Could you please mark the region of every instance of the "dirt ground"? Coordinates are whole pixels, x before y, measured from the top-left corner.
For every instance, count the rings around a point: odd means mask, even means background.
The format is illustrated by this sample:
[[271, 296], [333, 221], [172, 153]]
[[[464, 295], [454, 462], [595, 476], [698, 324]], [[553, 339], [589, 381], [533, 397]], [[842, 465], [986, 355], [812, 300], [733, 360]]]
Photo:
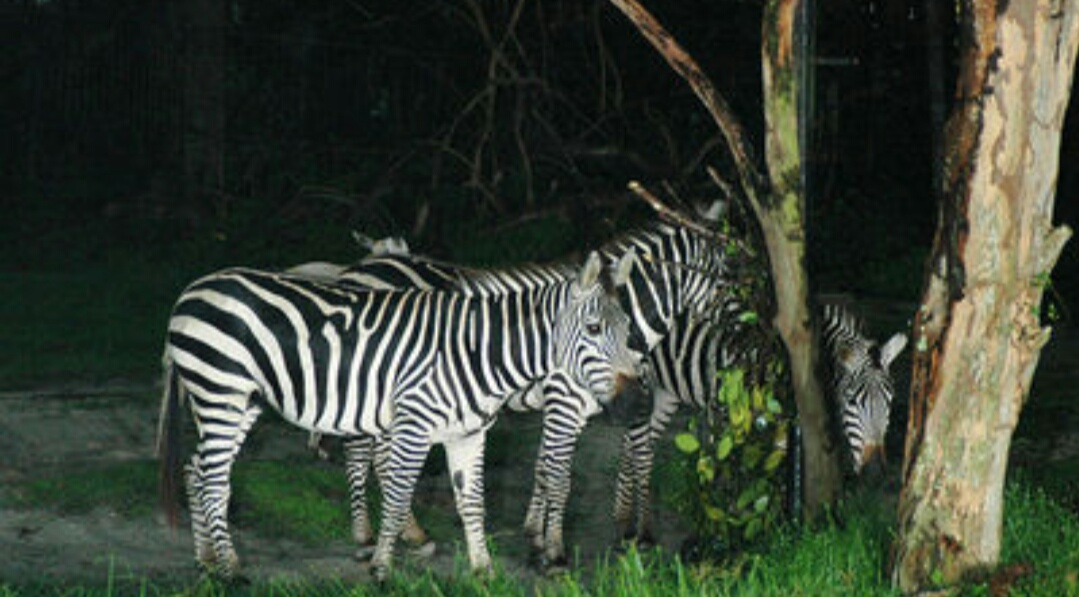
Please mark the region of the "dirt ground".
[[[190, 532], [185, 520], [174, 531], [160, 517], [125, 518], [103, 507], [85, 514], [63, 515], [51, 509], [12, 508], [7, 492], [13, 485], [38, 475], [128, 461], [152, 461], [158, 410], [157, 389], [151, 382], [55, 387], [39, 391], [0, 392], [0, 538], [0, 583], [46, 582], [52, 584], [100, 585], [110, 580], [173, 579], [183, 584], [199, 578], [193, 562]], [[1018, 434], [1038, 439], [1012, 455], [1013, 462], [1029, 464], [1077, 456], [1079, 443], [1073, 430], [1079, 422], [1079, 412], [1074, 407], [1058, 410], [1079, 380], [1079, 332], [1063, 328], [1044, 351], [1030, 403]], [[586, 565], [609, 551], [614, 535], [610, 514], [620, 428], [598, 419], [585, 431], [574, 467], [574, 484], [566, 523], [567, 545]], [[345, 540], [315, 546], [286, 538], [269, 538], [241, 525], [233, 531], [246, 576], [252, 579], [367, 580], [368, 570], [352, 558], [353, 547]], [[486, 483], [487, 529], [495, 541], [496, 556], [506, 570], [526, 578], [537, 573], [529, 561], [530, 552], [520, 530], [531, 489], [534, 443], [520, 449], [524, 459], [489, 452]], [[302, 461], [306, 454], [306, 434], [264, 416], [256, 426], [240, 458], [264, 459], [291, 458]], [[439, 550], [430, 561], [398, 561], [407, 566], [430, 567], [446, 573], [453, 570], [455, 547], [464, 541], [458, 525], [434, 535]], [[415, 500], [448, 513], [454, 512], [451, 489], [444, 473], [422, 478]], [[688, 530], [669, 509], [658, 508], [656, 528], [663, 547], [677, 551]], [[539, 416], [504, 416], [491, 431], [534, 440], [539, 437]], [[156, 504], [157, 494], [145, 495], [147, 504]], [[906, 383], [900, 382], [899, 396], [904, 396]], [[1047, 401], [1048, 392], [1060, 395]], [[898, 372], [909, 366], [900, 361]], [[1046, 413], [1044, 405], [1057, 405]]]
[[[158, 406], [153, 384], [113, 384], [91, 387], [63, 387], [35, 392], [0, 392], [0, 452], [6, 456], [0, 467], [0, 567], [0, 582], [96, 585], [127, 579], [193, 581], [199, 577], [194, 565], [190, 531], [185, 519], [176, 530], [169, 527], [162, 516], [127, 518], [103, 507], [84, 514], [64, 514], [48, 509], [12, 508], [3, 490], [37, 475], [127, 461], [152, 461]], [[610, 516], [620, 428], [599, 419], [584, 432], [575, 464], [574, 483], [566, 525], [567, 545], [584, 562], [592, 562], [612, 545], [614, 531]], [[315, 546], [294, 540], [260, 536], [257, 532], [235, 524], [234, 534], [246, 577], [252, 580], [368, 580], [367, 568], [352, 558], [353, 548], [346, 540]], [[514, 465], [495, 455], [488, 456], [486, 487], [489, 534], [494, 537], [497, 557], [507, 571], [527, 577], [537, 574], [520, 529], [531, 488], [532, 458]], [[306, 455], [306, 434], [264, 416], [256, 426], [240, 458], [290, 458], [302, 460]], [[420, 560], [398, 557], [402, 565], [447, 572], [453, 571], [455, 547], [464, 543], [459, 525], [440, 533], [431, 530], [438, 547], [433, 558]], [[417, 489], [416, 501], [453, 513], [452, 491], [444, 473], [425, 476]], [[539, 438], [539, 416], [503, 416], [492, 432]], [[686, 531], [673, 514], [661, 508], [657, 524], [663, 546], [677, 549]], [[156, 503], [157, 494], [146, 495], [147, 503]], [[533, 454], [531, 445], [523, 451]]]

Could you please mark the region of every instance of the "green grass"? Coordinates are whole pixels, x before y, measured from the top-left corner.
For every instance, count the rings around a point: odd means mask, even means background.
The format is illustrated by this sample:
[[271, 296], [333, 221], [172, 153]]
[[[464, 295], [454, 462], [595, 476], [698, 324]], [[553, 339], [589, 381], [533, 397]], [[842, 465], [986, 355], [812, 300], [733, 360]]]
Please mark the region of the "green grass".
[[52, 471], [24, 482], [9, 485], [5, 493], [9, 505], [19, 508], [36, 508], [45, 507], [56, 511], [62, 515], [87, 513], [98, 507], [107, 507], [122, 515], [132, 517], [149, 516], [156, 506], [157, 463], [147, 461], [134, 461], [74, 470], [69, 469]]
[[[370, 583], [350, 584], [331, 580], [272, 582], [234, 588], [198, 580], [150, 580], [103, 569], [101, 586], [63, 587], [46, 585], [0, 586], [0, 595], [157, 595], [181, 593], [191, 595], [316, 595], [337, 596], [394, 595], [427, 596], [534, 595], [553, 596], [798, 596], [895, 596], [884, 571], [893, 527], [892, 508], [870, 492], [839, 507], [837, 522], [814, 529], [787, 529], [765, 550], [733, 559], [724, 565], [688, 565], [664, 551], [610, 555], [560, 577], [529, 582], [497, 567], [495, 576], [485, 579], [469, 574], [464, 556], [459, 552], [452, 574], [437, 575], [405, 562], [383, 587]], [[1079, 519], [1041, 491], [1022, 483], [1012, 483], [1007, 490], [1007, 511], [1002, 558], [1003, 566], [1030, 565], [1030, 572], [1012, 583], [1010, 595], [1035, 596], [1079, 595]], [[340, 497], [325, 499], [339, 492], [340, 479], [330, 468], [302, 467], [295, 470], [280, 464], [257, 462], [238, 472], [250, 515], [248, 523], [264, 534], [287, 533], [294, 538], [322, 540], [329, 534], [339, 538], [347, 531]], [[86, 502], [115, 499], [123, 503], [131, 490], [119, 490], [110, 498], [94, 483], [85, 483]], [[135, 487], [144, 486], [147, 466], [142, 462], [120, 478]], [[989, 595], [988, 585], [967, 587], [963, 595]], [[40, 497], [48, 495], [45, 487], [36, 487]]]
[[1013, 483], [1006, 492], [1007, 506], [1002, 554], [1002, 563], [1014, 565], [1030, 565], [1032, 574], [1022, 579], [1013, 589], [1011, 595], [1020, 596], [1027, 595], [1032, 596], [1079, 595], [1079, 519], [1074, 510], [1068, 510], [1042, 490], [1022, 483]]
[[0, 342], [0, 388], [21, 388], [49, 382], [76, 380], [86, 381], [123, 377], [149, 380], [158, 375], [165, 325], [171, 305], [185, 282], [185, 276], [168, 269], [159, 269], [146, 265], [136, 268], [128, 264], [122, 276], [104, 266], [63, 273], [0, 273], [0, 320], [4, 327]]

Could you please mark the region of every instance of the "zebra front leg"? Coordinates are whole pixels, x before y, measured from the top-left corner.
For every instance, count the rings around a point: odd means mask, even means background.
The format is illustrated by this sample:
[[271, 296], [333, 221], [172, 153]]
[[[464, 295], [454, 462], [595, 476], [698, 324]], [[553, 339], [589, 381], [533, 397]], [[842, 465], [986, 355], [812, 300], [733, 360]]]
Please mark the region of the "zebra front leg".
[[547, 479], [547, 511], [545, 517], [542, 560], [545, 569], [550, 573], [561, 571], [567, 567], [568, 563], [565, 552], [563, 530], [563, 522], [571, 486], [571, 467], [577, 440], [583, 428], [583, 418], [578, 421], [569, 420], [564, 422], [561, 432], [546, 438], [547, 444], [545, 448], [545, 472]]
[[[436, 547], [415, 517], [414, 509], [410, 507], [401, 537], [408, 545], [413, 554], [420, 557], [429, 557], [434, 554]], [[384, 437], [375, 441], [374, 448], [374, 468], [381, 487], [386, 487], [390, 474], [387, 464], [389, 457], [389, 441]]]
[[652, 416], [647, 424], [632, 427], [624, 434], [621, 448], [618, 481], [616, 488], [614, 516], [622, 541], [631, 541], [642, 547], [654, 545], [654, 537], [651, 526], [651, 496], [650, 485], [656, 445], [662, 438], [671, 418], [678, 409], [680, 401], [676, 395], [668, 390], [660, 388], [654, 391]]
[[637, 529], [634, 524], [635, 500], [637, 493], [638, 467], [635, 458], [635, 439], [638, 429], [634, 428], [626, 431], [623, 435], [619, 456], [619, 462], [616, 480], [614, 509], [613, 514], [618, 540], [631, 542], [636, 535]]
[[548, 492], [548, 482], [545, 468], [544, 443], [541, 438], [538, 449], [534, 469], [534, 477], [533, 489], [526, 518], [523, 527], [525, 535], [533, 548], [538, 553], [542, 553], [544, 542]]
[[395, 425], [390, 441], [387, 469], [390, 474], [383, 485], [383, 493], [381, 527], [376, 548], [371, 560], [371, 572], [377, 581], [385, 581], [392, 566], [393, 552], [397, 538], [405, 525], [416, 483], [431, 446], [429, 434], [425, 430], [412, 425]]
[[463, 524], [470, 563], [472, 570], [477, 573], [488, 574], [492, 571], [492, 564], [486, 541], [483, 473], [486, 430], [481, 429], [445, 443], [446, 455], [458, 512]]
[[650, 433], [637, 445], [633, 460], [635, 468], [634, 474], [636, 481], [634, 485], [635, 491], [636, 519], [635, 526], [636, 534], [635, 539], [638, 548], [649, 548], [655, 546], [655, 540], [652, 528], [652, 517], [651, 476], [653, 468], [655, 449], [657, 439], [656, 434]]

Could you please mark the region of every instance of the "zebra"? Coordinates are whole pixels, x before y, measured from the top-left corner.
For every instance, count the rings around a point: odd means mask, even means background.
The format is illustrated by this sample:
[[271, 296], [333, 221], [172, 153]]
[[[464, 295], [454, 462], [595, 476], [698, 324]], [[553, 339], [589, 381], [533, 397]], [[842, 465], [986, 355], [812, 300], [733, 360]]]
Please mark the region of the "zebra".
[[897, 333], [882, 344], [865, 337], [863, 321], [841, 305], [830, 304], [823, 307], [822, 337], [831, 357], [832, 375], [831, 385], [838, 412], [841, 432], [848, 445], [848, 462], [855, 475], [882, 470], [886, 463], [885, 440], [894, 390], [894, 383], [890, 373], [890, 365], [906, 346], [908, 338], [904, 332]]
[[[724, 303], [705, 319], [690, 317], [684, 313], [677, 317], [669, 331], [647, 355], [645, 385], [651, 390], [653, 407], [648, 422], [628, 428], [623, 437], [615, 493], [614, 516], [619, 537], [646, 545], [652, 543], [650, 483], [655, 447], [681, 404], [699, 408], [718, 392], [716, 370], [754, 364], [760, 357], [748, 336], [754, 329], [741, 318], [746, 307], [726, 294]], [[907, 335], [898, 332], [881, 346], [865, 336], [862, 321], [841, 305], [825, 305], [821, 311], [823, 336], [831, 367], [830, 394], [837, 402], [849, 465], [855, 475], [883, 463], [883, 447], [894, 391], [889, 366], [906, 345]], [[387, 257], [382, 250], [368, 261], [340, 270], [340, 274], [354, 279], [359, 284], [382, 284], [390, 288], [404, 279], [438, 287], [460, 283], [456, 266], [438, 263], [399, 251]], [[536, 485], [525, 528], [541, 528], [545, 500], [542, 457], [537, 459]], [[546, 407], [542, 395], [532, 395], [532, 404], [510, 405], [511, 410], [540, 410]], [[411, 528], [412, 533], [423, 537], [418, 525]]]
[[394, 472], [386, 486], [381, 529], [371, 565], [375, 577], [384, 580], [392, 563], [393, 548], [410, 505], [416, 479], [432, 444], [445, 445], [458, 512], [463, 522], [470, 563], [475, 571], [490, 571], [491, 559], [485, 542], [482, 471], [486, 433], [507, 397], [546, 376], [606, 403], [636, 377], [638, 355], [627, 349], [628, 319], [610, 293], [610, 282], [599, 256], [593, 252], [572, 279], [536, 289], [525, 287], [482, 298], [439, 290], [364, 291], [292, 275], [241, 268], [225, 269], [195, 281], [180, 294], [170, 317], [163, 362], [165, 380], [158, 433], [162, 496], [171, 522], [176, 520], [176, 490], [180, 480], [179, 409], [186, 399], [199, 433], [198, 447], [183, 472], [191, 507], [196, 559], [208, 572], [229, 578], [240, 569], [227, 524], [230, 470], [247, 434], [266, 405], [280, 413], [285, 420], [306, 429], [346, 436], [388, 436], [388, 468]]
[[[643, 545], [652, 544], [650, 483], [655, 448], [678, 409], [684, 405], [700, 409], [719, 392], [716, 374], [719, 369], [751, 365], [760, 358], [747, 336], [753, 329], [741, 321], [734, 305], [730, 315], [721, 316], [718, 321], [700, 321], [678, 326], [646, 358], [645, 385], [653, 391], [653, 410], [648, 422], [626, 430], [622, 441], [615, 494], [614, 516], [617, 531], [622, 538]], [[830, 393], [835, 400], [850, 463], [856, 476], [868, 466], [883, 464], [883, 447], [894, 389], [889, 367], [907, 343], [906, 333], [897, 333], [881, 346], [865, 336], [862, 321], [841, 305], [825, 305], [822, 310], [822, 334], [832, 370]]]
[[[608, 259], [634, 252], [645, 256], [649, 266], [636, 269], [622, 296], [634, 322], [630, 329], [637, 334], [637, 347], [645, 349], [665, 338], [675, 318], [703, 311], [715, 304], [715, 295], [725, 289], [725, 264], [707, 240], [683, 228], [656, 222], [651, 226], [623, 235], [602, 249]], [[506, 404], [510, 411], [544, 411], [544, 430], [535, 469], [535, 483], [524, 527], [546, 566], [559, 567], [565, 563], [562, 523], [570, 485], [570, 464], [576, 441], [588, 416], [596, 410], [587, 396], [573, 394], [555, 382], [519, 395]], [[468, 268], [401, 253], [374, 253], [355, 265], [338, 270], [338, 283], [364, 287], [392, 289], [416, 285], [422, 288], [461, 288], [470, 291], [490, 291], [508, 279], [537, 285], [566, 275], [556, 267], [538, 267], [526, 272]], [[354, 458], [372, 457], [371, 446], [345, 447], [355, 536], [361, 546], [370, 533], [365, 503], [366, 461], [354, 462]], [[407, 531], [415, 544], [423, 541], [427, 536], [411, 516]], [[381, 469], [376, 459], [376, 471]]]

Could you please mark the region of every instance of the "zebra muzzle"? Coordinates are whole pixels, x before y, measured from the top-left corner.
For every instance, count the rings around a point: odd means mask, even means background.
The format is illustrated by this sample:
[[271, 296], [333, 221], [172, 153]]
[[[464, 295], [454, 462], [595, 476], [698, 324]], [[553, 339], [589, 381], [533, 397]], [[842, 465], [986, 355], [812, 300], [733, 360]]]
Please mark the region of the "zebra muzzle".
[[884, 446], [880, 444], [870, 443], [862, 448], [859, 470], [855, 472], [865, 477], [876, 478], [883, 476], [886, 471], [887, 464]]

